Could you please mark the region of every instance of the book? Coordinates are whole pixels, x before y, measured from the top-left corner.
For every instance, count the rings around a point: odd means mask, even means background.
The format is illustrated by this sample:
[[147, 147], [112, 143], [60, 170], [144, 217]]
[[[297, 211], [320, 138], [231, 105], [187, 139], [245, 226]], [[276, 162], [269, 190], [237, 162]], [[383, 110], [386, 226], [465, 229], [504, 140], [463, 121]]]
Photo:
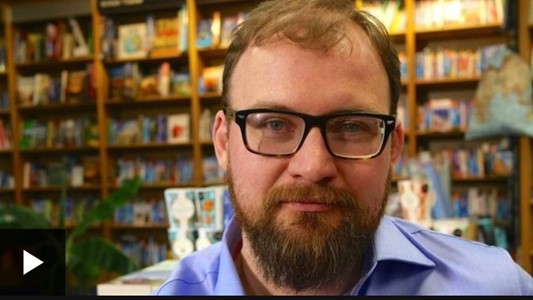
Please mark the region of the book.
[[147, 24], [144, 22], [135, 23], [123, 24], [118, 26], [118, 50], [117, 57], [120, 59], [145, 58], [147, 55], [147, 43], [146, 39], [147, 31]]
[[160, 96], [165, 97], [169, 95], [170, 91], [171, 73], [172, 73], [170, 63], [168, 62], [163, 62], [160, 67], [158, 71], [157, 80], [157, 90]]
[[97, 296], [112, 295], [148, 295], [162, 284], [167, 279], [178, 260], [174, 259], [168, 259], [134, 272], [119, 277], [107, 282], [101, 283], [97, 285]]
[[185, 51], [188, 49], [189, 29], [189, 24], [188, 9], [186, 4], [183, 4], [178, 13], [179, 31], [179, 49], [180, 53]]
[[190, 115], [187, 113], [177, 113], [175, 114], [169, 114], [167, 117], [167, 143], [185, 143], [190, 142]]
[[239, 21], [239, 17], [236, 15], [230, 15], [232, 16], [227, 16], [223, 18], [222, 25], [221, 24], [220, 42], [219, 47], [222, 48], [227, 48], [229, 45], [232, 39], [232, 35], [233, 29], [237, 26]]
[[203, 19], [199, 20], [197, 27], [197, 39], [196, 43], [198, 48], [200, 49], [205, 48], [209, 48], [213, 46], [213, 37], [211, 29], [212, 20], [205, 18], [207, 19]]
[[212, 47], [217, 48], [220, 46], [221, 34], [221, 15], [220, 11], [214, 11], [212, 17], [211, 22], [211, 26], [210, 30], [211, 30], [212, 43]]
[[207, 93], [211, 92], [216, 93], [222, 93], [222, 76], [224, 65], [216, 65], [214, 66], [208, 66], [203, 68], [202, 73], [199, 84], [199, 91], [202, 93]]
[[34, 83], [35, 79], [34, 76], [21, 76], [19, 75], [17, 79], [17, 99], [18, 103], [22, 106], [27, 106], [32, 104], [33, 99], [34, 87]]
[[76, 19], [71, 17], [68, 20], [74, 38], [75, 44], [72, 53], [73, 56], [76, 57], [88, 56], [90, 54], [90, 50], [86, 39], [84, 36], [79, 24], [79, 23]]
[[151, 42], [151, 46], [150, 55], [154, 57], [161, 56], [167, 56], [178, 55], [180, 51], [179, 48], [179, 41], [180, 37], [179, 26], [179, 20], [177, 14], [175, 17], [159, 18], [155, 18], [154, 23], [154, 27], [153, 38]]
[[66, 80], [65, 92], [64, 99], [66, 102], [70, 102], [74, 103], [77, 102], [81, 102], [87, 98], [87, 94], [86, 92], [88, 88], [88, 82], [87, 80], [88, 74], [86, 70], [74, 70], [72, 71], [66, 71], [68, 72]]

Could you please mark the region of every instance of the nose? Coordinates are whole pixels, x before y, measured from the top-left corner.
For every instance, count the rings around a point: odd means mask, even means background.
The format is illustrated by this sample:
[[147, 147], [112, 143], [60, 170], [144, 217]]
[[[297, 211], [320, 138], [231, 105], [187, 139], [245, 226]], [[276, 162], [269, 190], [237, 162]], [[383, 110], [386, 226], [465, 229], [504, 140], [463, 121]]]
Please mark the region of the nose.
[[309, 183], [326, 183], [332, 180], [337, 175], [337, 169], [335, 163], [335, 159], [329, 152], [325, 143], [325, 141], [319, 128], [316, 127], [311, 129], [302, 145], [298, 151], [290, 157], [288, 169], [289, 174], [300, 181], [305, 181]]

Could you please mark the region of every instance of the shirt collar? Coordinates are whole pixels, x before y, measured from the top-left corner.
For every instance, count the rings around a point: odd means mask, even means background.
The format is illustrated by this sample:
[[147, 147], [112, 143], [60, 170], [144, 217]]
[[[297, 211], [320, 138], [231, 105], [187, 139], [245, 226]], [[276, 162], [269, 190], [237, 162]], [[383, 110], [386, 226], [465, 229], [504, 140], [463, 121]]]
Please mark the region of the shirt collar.
[[421, 230], [421, 228], [417, 226], [412, 226], [406, 223], [401, 228], [394, 223], [400, 221], [386, 215], [385, 215], [382, 220], [375, 235], [373, 247], [374, 252], [372, 265], [378, 261], [391, 260], [399, 261], [421, 265], [423, 266], [434, 267], [435, 263], [423, 252], [423, 250], [417, 242], [409, 238], [411, 235]]

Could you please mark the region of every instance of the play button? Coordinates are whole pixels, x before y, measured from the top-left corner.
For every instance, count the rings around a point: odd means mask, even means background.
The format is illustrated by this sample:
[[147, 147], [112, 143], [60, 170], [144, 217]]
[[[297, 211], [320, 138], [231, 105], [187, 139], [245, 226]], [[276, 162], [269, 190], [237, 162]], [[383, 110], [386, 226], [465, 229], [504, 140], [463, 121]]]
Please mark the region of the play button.
[[43, 261], [31, 254], [24, 250], [23, 251], [23, 275], [24, 275], [31, 271], [40, 265], [43, 264]]
[[66, 281], [65, 268], [65, 245], [66, 233], [65, 229], [0, 229], [0, 299], [10, 299], [4, 296], [17, 295], [66, 295], [66, 290], [65, 285]]

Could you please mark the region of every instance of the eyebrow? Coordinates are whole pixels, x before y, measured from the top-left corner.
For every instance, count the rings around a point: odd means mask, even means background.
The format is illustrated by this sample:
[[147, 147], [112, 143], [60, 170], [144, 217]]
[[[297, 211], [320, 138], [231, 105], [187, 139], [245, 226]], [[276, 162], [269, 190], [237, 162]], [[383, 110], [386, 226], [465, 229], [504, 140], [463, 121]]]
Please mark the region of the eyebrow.
[[[270, 109], [284, 111], [288, 112], [305, 113], [300, 111], [299, 111], [282, 104], [265, 102], [260, 101], [256, 104], [258, 105], [251, 108], [256, 109]], [[380, 112], [374, 109], [352, 108], [354, 109], [343, 108], [345, 109], [332, 110], [320, 115], [328, 115], [341, 113], [362, 112], [367, 113], [388, 114], [388, 112]], [[245, 109], [251, 109], [250, 107]]]

